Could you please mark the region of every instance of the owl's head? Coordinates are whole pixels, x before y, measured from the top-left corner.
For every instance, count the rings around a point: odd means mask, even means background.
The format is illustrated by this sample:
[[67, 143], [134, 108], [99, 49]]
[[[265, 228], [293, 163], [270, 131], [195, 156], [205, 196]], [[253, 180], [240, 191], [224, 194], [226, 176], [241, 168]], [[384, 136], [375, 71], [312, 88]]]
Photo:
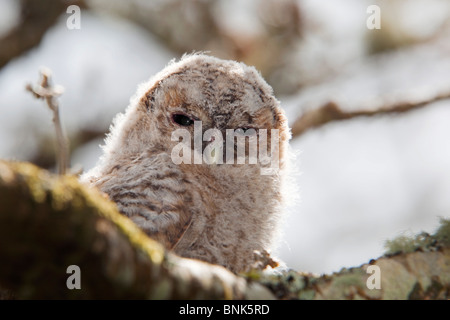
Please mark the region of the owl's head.
[[[245, 157], [254, 156], [250, 150], [255, 140], [258, 150], [266, 147], [270, 155], [275, 140], [278, 147], [279, 166], [283, 166], [285, 152], [290, 135], [286, 117], [273, 93], [272, 89], [255, 69], [239, 62], [224, 60], [202, 54], [184, 55], [180, 62], [173, 62], [147, 82], [140, 86], [125, 114], [118, 116], [115, 121], [106, 145], [107, 151], [115, 153], [119, 151], [128, 155], [139, 154], [151, 150], [168, 153], [176, 157], [182, 157], [186, 162], [189, 158], [192, 164], [196, 164], [194, 157], [195, 152], [208, 152], [216, 158], [214, 163], [236, 165], [238, 153], [238, 142], [245, 141]], [[223, 151], [218, 162], [217, 159], [218, 151]], [[234, 158], [230, 158], [230, 152], [234, 148]], [[213, 152], [208, 146], [215, 145]], [[235, 137], [229, 137], [233, 132]], [[239, 139], [242, 135], [245, 140]], [[216, 148], [222, 145], [222, 149]]]

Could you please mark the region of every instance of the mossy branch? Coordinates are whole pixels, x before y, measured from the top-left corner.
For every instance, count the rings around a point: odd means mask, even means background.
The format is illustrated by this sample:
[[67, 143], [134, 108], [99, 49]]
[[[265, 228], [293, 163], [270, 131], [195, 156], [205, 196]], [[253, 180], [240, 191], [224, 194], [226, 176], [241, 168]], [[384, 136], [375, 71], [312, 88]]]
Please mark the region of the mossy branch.
[[[0, 288], [0, 298], [43, 299], [268, 299], [272, 298], [325, 299], [448, 299], [450, 295], [450, 273], [449, 222], [444, 220], [440, 229], [423, 244], [415, 242], [415, 247], [407, 252], [401, 250], [357, 268], [347, 269], [332, 275], [318, 276], [290, 271], [269, 275], [260, 271], [252, 271], [244, 275], [236, 275], [221, 267], [194, 260], [181, 258], [164, 250], [162, 246], [149, 238], [127, 218], [120, 214], [114, 204], [97, 191], [80, 184], [75, 176], [56, 176], [31, 164], [0, 161]], [[80, 266], [81, 273], [81, 289], [67, 289], [66, 282], [69, 276], [66, 269], [72, 265]], [[366, 271], [369, 265], [379, 266], [381, 273], [381, 289], [370, 290], [366, 284], [369, 275]]]
[[[244, 278], [236, 276], [223, 268], [198, 261], [180, 258], [166, 251], [156, 242], [150, 239], [127, 218], [119, 214], [114, 204], [97, 192], [79, 184], [75, 176], [55, 176], [30, 164], [0, 161], [0, 262], [0, 286], [11, 290], [18, 298], [75, 299], [217, 299], [271, 298], [271, 294], [263, 286], [247, 282]], [[78, 265], [81, 271], [81, 289], [69, 290], [65, 284], [69, 275], [66, 271], [69, 265]]]
[[[402, 237], [388, 242], [388, 251], [384, 256], [355, 268], [344, 268], [340, 272], [329, 275], [316, 276], [309, 274], [304, 274], [292, 271], [278, 275], [265, 275], [259, 272], [254, 272], [248, 275], [256, 281], [267, 286], [280, 299], [313, 299], [320, 300], [324, 299], [343, 300], [432, 300], [439, 299], [446, 300], [450, 299], [450, 220], [442, 219], [440, 228], [432, 235], [428, 235], [424, 238], [423, 234], [413, 238]], [[378, 275], [379, 287], [373, 286]]]

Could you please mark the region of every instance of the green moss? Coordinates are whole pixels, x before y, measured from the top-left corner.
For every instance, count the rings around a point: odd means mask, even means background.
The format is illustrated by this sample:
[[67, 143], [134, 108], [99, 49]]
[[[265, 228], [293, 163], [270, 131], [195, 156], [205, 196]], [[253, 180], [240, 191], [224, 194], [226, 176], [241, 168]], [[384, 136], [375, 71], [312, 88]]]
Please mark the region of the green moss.
[[278, 299], [298, 299], [301, 295], [302, 299], [307, 299], [311, 294], [307, 293], [307, 287], [315, 278], [309, 274], [305, 274], [292, 270], [288, 270], [269, 272], [254, 269], [242, 275], [244, 277], [249, 281], [253, 281], [263, 285], [269, 289]]
[[337, 287], [347, 287], [354, 286], [362, 288], [366, 286], [363, 280], [364, 275], [363, 272], [353, 272], [355, 273], [350, 273], [339, 275], [336, 276], [334, 280], [334, 285]]
[[432, 235], [423, 232], [415, 236], [400, 236], [392, 240], [385, 241], [385, 255], [390, 255], [400, 253], [409, 253], [414, 252], [419, 250], [426, 251], [432, 251], [436, 249], [440, 246], [450, 246], [450, 220], [442, 218], [440, 221], [440, 226], [436, 232]]
[[[106, 273], [111, 268], [116, 283], [113, 287], [105, 280], [103, 289], [110, 294], [111, 288], [123, 290], [132, 287], [138, 274], [151, 277], [151, 280], [140, 281], [134, 289], [151, 298], [169, 298], [176, 292], [177, 296], [207, 298], [202, 291], [196, 291], [197, 285], [184, 286], [176, 283], [183, 283], [182, 273], [178, 272], [177, 282], [170, 280], [165, 272], [172, 269], [176, 263], [160, 244], [150, 239], [129, 219], [119, 213], [116, 206], [98, 191], [81, 185], [75, 176], [55, 176], [30, 164], [24, 163], [13, 163], [0, 161], [0, 200], [8, 209], [10, 204], [16, 207], [23, 205], [24, 219], [35, 218], [37, 227], [30, 232], [30, 237], [45, 235], [40, 229], [45, 224], [40, 224], [39, 219], [48, 218], [68, 223], [55, 224], [63, 227], [51, 231], [58, 239], [58, 231], [71, 234], [70, 239], [92, 241], [93, 237], [86, 236], [86, 232], [95, 233], [102, 225], [98, 221], [105, 221], [107, 229], [111, 227], [119, 231], [121, 242], [125, 237], [137, 251], [135, 262], [151, 260], [152, 263], [144, 263], [140, 269], [134, 269], [133, 265], [122, 267], [118, 260], [110, 259], [114, 263], [105, 267]], [[367, 292], [365, 281], [367, 274], [362, 270], [357, 269], [343, 269], [340, 273], [321, 277], [289, 270], [276, 273], [268, 273], [257, 270], [253, 270], [243, 275], [251, 285], [263, 284], [279, 299], [299, 299], [332, 298], [336, 299], [359, 298], [369, 299], [378, 298], [379, 291]], [[414, 276], [398, 262], [386, 259], [390, 263], [390, 270], [386, 264], [383, 268], [386, 290], [394, 282], [393, 288], [402, 292], [385, 291], [387, 298], [409, 297], [414, 298], [438, 298], [447, 297], [450, 290], [444, 277], [449, 272], [440, 272], [439, 278], [426, 282], [418, 282]], [[54, 247], [56, 269], [50, 272], [47, 264], [38, 265], [21, 274], [23, 286], [18, 288], [19, 297], [50, 296], [59, 296], [60, 292], [46, 292], [45, 286], [37, 286], [36, 283], [45, 283], [54, 277], [48, 277], [43, 280], [43, 275], [50, 274], [59, 276], [59, 265], [69, 265], [72, 261], [83, 261], [86, 250], [77, 251], [72, 249], [73, 253], [67, 253], [67, 244]], [[439, 229], [432, 235], [424, 233], [411, 237], [402, 236], [386, 243], [387, 253], [423, 251], [438, 251], [444, 246], [450, 246], [450, 219], [441, 219]], [[233, 298], [233, 289], [224, 282], [214, 282], [208, 293], [214, 292], [221, 297]], [[85, 297], [96, 296], [100, 290], [96, 286], [84, 288]], [[143, 284], [152, 282], [153, 290], [138, 287]], [[11, 196], [23, 192], [22, 199]], [[18, 238], [19, 244], [27, 234], [25, 233]], [[14, 274], [5, 264], [5, 271]], [[44, 246], [45, 250], [39, 253], [45, 255], [48, 247]], [[43, 236], [43, 245], [48, 239]], [[46, 215], [47, 211], [52, 213], [51, 217]], [[4, 221], [8, 221], [8, 216], [4, 215]], [[416, 263], [421, 266], [421, 259]], [[87, 245], [81, 248], [91, 248]], [[93, 259], [86, 259], [87, 263]], [[11, 237], [16, 236], [10, 232]], [[42, 291], [36, 292], [37, 288]], [[67, 275], [63, 274], [62, 279]], [[187, 294], [192, 291], [192, 295]]]
[[106, 198], [98, 191], [81, 185], [76, 177], [72, 176], [65, 176], [58, 181], [52, 189], [53, 199], [54, 203], [53, 206], [62, 207], [69, 202], [71, 206], [75, 205], [84, 208], [89, 207], [96, 211], [96, 214], [113, 222], [119, 229], [121, 233], [125, 235], [133, 246], [148, 256], [154, 264], [158, 265], [164, 260], [164, 248], [158, 243], [150, 238], [129, 219], [118, 212], [116, 205], [111, 201]]
[[118, 212], [115, 204], [109, 201], [102, 199], [101, 204], [98, 202], [98, 197], [103, 197], [99, 194], [93, 200], [98, 208], [99, 207], [99, 203], [101, 208], [100, 214], [107, 219], [112, 221], [129, 240], [133, 247], [138, 249], [146, 253], [153, 263], [159, 265], [164, 260], [164, 248], [157, 242], [151, 239], [129, 219]]
[[398, 253], [402, 252], [403, 253], [408, 253], [413, 252], [422, 245], [422, 243], [420, 239], [416, 237], [412, 238], [413, 237], [404, 236], [400, 236], [392, 240], [387, 240], [385, 244], [386, 254], [389, 255]]
[[262, 274], [260, 270], [255, 269], [251, 269], [251, 270], [245, 273], [244, 273], [240, 275], [246, 278], [250, 281], [260, 281], [262, 277]]
[[[21, 172], [20, 178], [24, 179], [35, 202], [39, 203], [43, 203], [46, 199], [46, 190], [42, 186], [42, 182], [48, 180], [48, 178], [44, 171], [33, 165], [28, 163], [12, 162], [10, 165], [14, 172]], [[17, 174], [16, 177], [17, 180]]]
[[157, 282], [152, 289], [152, 293], [150, 297], [149, 298], [157, 300], [161, 300], [170, 298], [170, 295], [172, 291], [172, 284], [168, 279], [164, 278]]
[[447, 219], [441, 218], [440, 222], [440, 226], [434, 235], [437, 241], [438, 241], [446, 246], [450, 246], [450, 219]]
[[298, 293], [298, 299], [303, 300], [313, 300], [315, 297], [316, 292], [314, 290], [310, 289], [308, 290], [303, 290]]
[[[0, 183], [6, 188], [10, 188], [7, 186], [16, 186], [24, 190], [26, 194], [30, 194], [32, 198], [31, 204], [36, 203], [42, 204], [46, 203], [50, 205], [54, 212], [62, 214], [70, 219], [82, 221], [87, 215], [99, 216], [111, 221], [139, 252], [139, 254], [144, 255], [152, 261], [154, 265], [160, 265], [165, 256], [163, 247], [157, 242], [152, 240], [135, 225], [131, 220], [119, 213], [115, 204], [95, 189], [91, 189], [79, 183], [77, 177], [69, 175], [61, 176], [53, 175], [30, 163], [4, 161], [0, 160]], [[126, 278], [130, 275], [125, 275]]]

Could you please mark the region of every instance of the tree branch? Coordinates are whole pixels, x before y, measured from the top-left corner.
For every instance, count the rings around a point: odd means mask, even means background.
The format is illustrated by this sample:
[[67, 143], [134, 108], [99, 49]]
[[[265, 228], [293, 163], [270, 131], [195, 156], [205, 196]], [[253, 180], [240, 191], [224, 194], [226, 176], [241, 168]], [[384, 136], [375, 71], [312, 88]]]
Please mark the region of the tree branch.
[[[387, 252], [384, 256], [355, 268], [343, 268], [340, 272], [329, 275], [315, 276], [310, 274], [300, 273], [293, 271], [278, 275], [266, 275], [259, 272], [250, 273], [249, 277], [271, 289], [278, 299], [314, 299], [318, 300], [327, 299], [351, 300], [355, 299], [362, 300], [410, 300], [450, 299], [450, 220], [442, 219], [440, 227], [433, 235], [423, 233], [413, 238], [400, 237], [387, 243]], [[374, 272], [379, 272], [379, 288], [375, 288], [368, 285], [373, 283], [371, 277], [376, 276]]]
[[87, 7], [84, 0], [42, 0], [38, 1], [32, 0], [21, 0], [21, 7], [20, 22], [5, 35], [0, 38], [0, 46], [3, 50], [0, 50], [0, 69], [4, 66], [11, 60], [38, 45], [47, 31], [56, 23], [59, 17], [69, 5], [77, 5], [83, 8]]
[[[180, 258], [164, 250], [161, 245], [147, 237], [132, 221], [117, 212], [116, 206], [96, 191], [79, 184], [74, 176], [55, 177], [31, 164], [0, 161], [0, 262], [0, 286], [13, 291], [18, 298], [45, 299], [216, 299], [272, 298], [270, 292], [261, 285], [248, 282], [223, 268], [198, 261]], [[78, 265], [81, 270], [81, 290], [69, 290], [66, 286], [67, 275], [66, 270], [69, 265]]]
[[[31, 164], [0, 161], [0, 289], [0, 298], [41, 299], [270, 299], [275, 297], [282, 299], [450, 299], [450, 220], [443, 220], [440, 229], [433, 235], [421, 236], [408, 242], [403, 239], [398, 243], [390, 242], [390, 254], [357, 268], [345, 269], [336, 274], [319, 276], [291, 271], [272, 273], [255, 270], [240, 276], [233, 274], [222, 267], [194, 260], [182, 258], [164, 250], [160, 244], [150, 239], [130, 220], [118, 212], [115, 205], [97, 191], [80, 184], [74, 176], [55, 176]], [[66, 271], [70, 265], [77, 265], [81, 271], [81, 289], [67, 289], [66, 282], [69, 276]], [[371, 265], [379, 266], [381, 273], [381, 289], [369, 289], [367, 268]]]
[[292, 125], [292, 134], [293, 138], [301, 135], [310, 129], [317, 128], [331, 122], [351, 119], [359, 117], [369, 117], [381, 115], [407, 112], [424, 107], [434, 102], [442, 100], [450, 99], [450, 92], [446, 92], [430, 98], [418, 101], [408, 101], [386, 106], [371, 110], [346, 111], [339, 107], [339, 105], [331, 101], [320, 107], [319, 108], [307, 111], [300, 116]]
[[21, 0], [21, 16], [19, 25], [11, 30], [7, 35], [0, 39], [0, 45], [2, 49], [0, 52], [0, 69], [12, 59], [20, 55], [30, 49], [39, 44], [46, 31], [56, 22], [58, 17], [64, 10], [67, 4], [62, 1], [48, 0], [41, 1], [27, 0]]

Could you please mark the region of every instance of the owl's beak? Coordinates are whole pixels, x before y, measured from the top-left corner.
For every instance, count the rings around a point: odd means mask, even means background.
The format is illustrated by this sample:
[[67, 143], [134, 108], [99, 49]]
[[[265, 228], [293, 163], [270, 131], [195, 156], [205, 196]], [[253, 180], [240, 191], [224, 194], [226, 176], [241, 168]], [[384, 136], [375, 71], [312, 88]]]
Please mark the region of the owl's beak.
[[207, 163], [211, 165], [217, 165], [223, 163], [223, 152], [221, 152], [216, 148], [221, 148], [223, 151], [223, 147], [216, 144], [220, 142], [216, 140], [214, 136], [213, 135], [209, 141], [204, 141], [203, 146], [203, 153], [208, 159]]
[[211, 156], [211, 164], [212, 164], [216, 165], [219, 161], [219, 153], [218, 151], [217, 153], [215, 148], [213, 151], [212, 149]]

